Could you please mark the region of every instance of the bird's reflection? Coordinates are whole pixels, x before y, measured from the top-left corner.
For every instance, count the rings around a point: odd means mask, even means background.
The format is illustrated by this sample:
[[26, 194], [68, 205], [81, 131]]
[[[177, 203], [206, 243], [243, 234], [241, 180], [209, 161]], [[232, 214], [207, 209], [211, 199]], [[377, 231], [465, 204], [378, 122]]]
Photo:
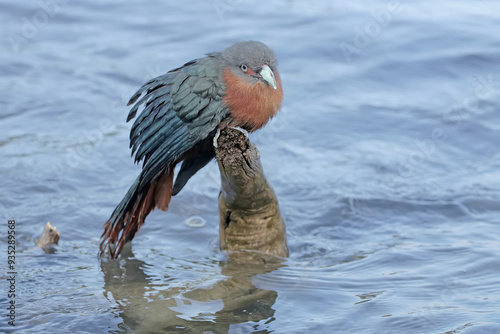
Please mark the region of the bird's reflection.
[[[252, 283], [252, 278], [257, 275], [271, 272], [283, 266], [282, 259], [255, 252], [237, 252], [228, 254], [225, 260], [218, 263], [225, 278], [209, 287], [189, 287], [193, 282], [186, 282], [184, 286], [177, 284], [171, 287], [163, 280], [160, 285], [143, 270], [150, 265], [135, 258], [128, 244], [124, 249], [120, 259], [115, 261], [107, 259], [100, 261], [105, 280], [104, 290], [107, 298], [118, 303], [117, 312], [123, 320], [118, 329], [110, 333], [173, 333], [177, 332], [194, 333], [246, 333], [253, 332], [257, 322], [263, 321], [267, 324], [274, 320], [274, 304], [278, 295], [276, 291], [260, 289]], [[262, 333], [270, 332], [260, 326], [257, 332]]]

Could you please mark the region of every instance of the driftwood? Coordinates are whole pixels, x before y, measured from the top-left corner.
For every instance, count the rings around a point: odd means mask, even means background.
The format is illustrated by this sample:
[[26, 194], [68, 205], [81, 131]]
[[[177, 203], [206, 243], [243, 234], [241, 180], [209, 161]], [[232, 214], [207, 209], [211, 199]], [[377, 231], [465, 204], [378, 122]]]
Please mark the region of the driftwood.
[[36, 242], [36, 246], [37, 246], [45, 250], [46, 250], [52, 247], [52, 245], [57, 244], [59, 239], [60, 233], [59, 231], [56, 231], [56, 228], [52, 226], [49, 222], [47, 222], [42, 233], [41, 237]]
[[265, 177], [260, 160], [260, 156], [255, 146], [251, 144], [246, 134], [234, 128], [226, 127], [220, 133], [215, 150], [221, 177], [221, 191], [219, 197], [219, 210], [220, 222], [219, 226], [220, 248], [227, 251], [240, 250], [250, 250], [281, 257], [285, 257], [289, 255], [284, 221], [280, 213], [277, 197]]

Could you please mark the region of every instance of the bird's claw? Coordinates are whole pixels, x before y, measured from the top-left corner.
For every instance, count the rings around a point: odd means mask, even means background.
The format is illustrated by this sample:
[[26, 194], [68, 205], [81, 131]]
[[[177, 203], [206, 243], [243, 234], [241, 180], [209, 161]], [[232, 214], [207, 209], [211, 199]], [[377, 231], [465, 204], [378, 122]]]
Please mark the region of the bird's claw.
[[[246, 140], [249, 140], [249, 135], [248, 131], [240, 127], [236, 126], [230, 126], [228, 127], [239, 131], [245, 136]], [[214, 148], [218, 148], [218, 139], [220, 136], [221, 132], [220, 128], [217, 128], [217, 130], [214, 136], [213, 140], [213, 144]]]
[[249, 135], [248, 131], [240, 127], [236, 126], [230, 126], [230, 128], [237, 130], [241, 132], [246, 136], [244, 137], [248, 140], [249, 139]]
[[218, 129], [217, 127], [217, 130], [213, 139], [213, 146], [216, 148], [218, 148], [218, 142], [217, 142], [221, 132], [219, 127]]

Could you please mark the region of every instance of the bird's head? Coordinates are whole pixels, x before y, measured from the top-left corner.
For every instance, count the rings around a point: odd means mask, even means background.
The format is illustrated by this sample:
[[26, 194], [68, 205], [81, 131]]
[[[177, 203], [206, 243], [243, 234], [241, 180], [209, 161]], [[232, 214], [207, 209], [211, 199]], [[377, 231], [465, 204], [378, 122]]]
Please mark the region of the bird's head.
[[230, 68], [231, 72], [239, 79], [245, 80], [249, 84], [253, 85], [259, 82], [263, 83], [276, 90], [280, 84], [277, 80], [275, 73], [277, 72], [277, 63], [276, 58], [272, 50], [263, 43], [256, 41], [245, 41], [236, 43], [226, 49], [222, 53], [222, 57], [226, 68]]
[[279, 74], [277, 70], [277, 63], [275, 55], [265, 44], [254, 41], [247, 41], [234, 44], [222, 52], [223, 70], [223, 77], [225, 88], [224, 102], [229, 108], [235, 125], [242, 127], [250, 131], [258, 129], [265, 125], [280, 109], [283, 97], [283, 91]]

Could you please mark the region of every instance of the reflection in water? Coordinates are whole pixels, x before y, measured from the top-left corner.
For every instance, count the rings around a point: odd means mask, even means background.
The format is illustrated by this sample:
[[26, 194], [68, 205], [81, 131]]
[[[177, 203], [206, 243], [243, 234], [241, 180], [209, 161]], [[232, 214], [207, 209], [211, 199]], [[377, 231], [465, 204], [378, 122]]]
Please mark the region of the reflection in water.
[[[5, 219], [18, 219], [16, 261], [19, 271], [16, 333], [101, 333], [109, 331], [144, 333], [186, 332], [249, 333], [265, 329], [279, 333], [357, 333], [500, 333], [500, 242], [499, 238], [500, 212], [500, 40], [495, 32], [500, 22], [500, 1], [399, 1], [401, 11], [366, 45], [347, 62], [338, 45], [357, 45], [386, 13], [390, 1], [320, 1], [277, 0], [259, 6], [249, 1], [223, 0], [188, 2], [46, 1], [3, 1], [0, 13], [5, 42], [0, 50], [1, 95], [0, 128], [0, 206]], [[209, 50], [218, 50], [233, 41], [257, 38], [272, 46], [278, 54], [285, 90], [284, 110], [263, 129], [250, 136], [262, 154], [263, 167], [277, 194], [286, 223], [291, 256], [279, 270], [252, 277], [251, 268], [218, 264], [223, 255], [215, 254], [219, 170], [215, 162], [206, 167], [166, 215], [161, 212], [147, 222], [134, 249], [135, 256], [101, 264], [107, 280], [95, 268], [98, 236], [102, 233], [102, 224], [138, 174], [126, 144], [131, 124], [125, 124], [126, 100], [139, 84]], [[33, 247], [33, 239], [47, 220], [60, 229], [62, 241], [51, 256]], [[46, 5], [58, 3], [61, 9], [28, 41], [22, 33], [45, 14]], [[194, 231], [176, 223], [195, 213], [207, 220], [205, 228]], [[28, 42], [18, 54], [12, 50], [9, 38]], [[221, 21], [213, 4], [235, 5], [227, 8]], [[251, 318], [258, 309], [264, 321], [235, 324]], [[0, 284], [0, 307], [5, 310], [4, 280]], [[13, 329], [2, 320], [0, 334]], [[491, 91], [476, 85], [484, 79]], [[0, 247], [6, 250], [5, 237], [0, 239]], [[229, 320], [232, 311], [240, 318]]]
[[[197, 333], [226, 333], [230, 332], [239, 333], [251, 332], [252, 326], [246, 322], [258, 322], [265, 319], [267, 324], [275, 320], [273, 306], [276, 301], [278, 292], [257, 288], [252, 282], [252, 277], [271, 272], [283, 266], [281, 259], [254, 252], [237, 252], [228, 254], [226, 260], [218, 262], [221, 272], [225, 278], [206, 288], [199, 288], [199, 284], [191, 290], [189, 281], [183, 285], [168, 279], [168, 272], [165, 273], [165, 278], [159, 284], [157, 279], [144, 273], [149, 264], [135, 258], [130, 247], [125, 247], [120, 259], [115, 261], [107, 259], [102, 260], [101, 265], [105, 280], [105, 294], [108, 299], [113, 299], [118, 304], [119, 316], [124, 320], [120, 327], [124, 332], [141, 333], [188, 332]], [[268, 331], [259, 331], [259, 333], [268, 333]]]

